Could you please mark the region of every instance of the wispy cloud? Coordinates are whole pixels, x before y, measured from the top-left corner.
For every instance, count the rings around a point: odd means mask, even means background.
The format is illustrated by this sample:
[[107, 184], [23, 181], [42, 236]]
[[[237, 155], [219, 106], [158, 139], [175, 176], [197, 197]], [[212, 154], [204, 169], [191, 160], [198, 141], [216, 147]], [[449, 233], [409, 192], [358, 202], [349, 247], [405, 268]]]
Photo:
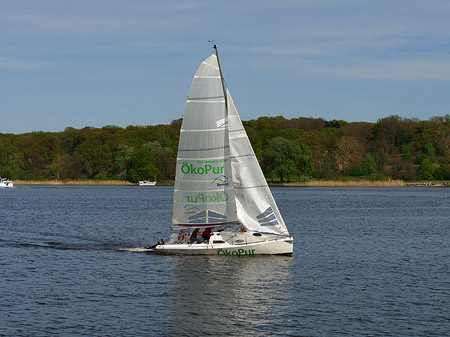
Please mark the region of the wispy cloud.
[[[85, 100], [92, 102], [90, 118], [98, 118], [97, 125], [116, 123], [113, 116], [123, 116], [123, 109], [144, 111], [139, 123], [165, 123], [182, 114], [182, 104], [171, 98], [185, 98], [190, 76], [201, 59], [210, 51], [207, 40], [215, 39], [221, 50], [227, 77], [235, 76], [244, 81], [245, 97], [268, 91], [275, 97], [283, 97], [283, 105], [268, 102], [247, 104], [256, 113], [263, 111], [298, 111], [298, 102], [287, 95], [297, 90], [296, 85], [306, 85], [312, 97], [322, 97], [322, 89], [309, 83], [346, 83], [346, 88], [357, 87], [362, 81], [378, 90], [384, 82], [378, 98], [400, 86], [426, 82], [430, 92], [448, 91], [450, 76], [450, 6], [449, 0], [376, 0], [228, 0], [128, 0], [63, 1], [57, 0], [22, 0], [4, 2], [0, 14], [0, 71], [6, 73], [12, 81], [0, 83], [0, 90], [12, 93], [0, 103], [14, 114], [19, 102], [26, 112], [27, 104], [23, 97], [35, 97], [38, 103], [43, 92], [35, 93], [35, 88], [52, 93], [52, 97], [66, 97], [57, 101], [42, 100], [41, 111], [51, 109], [56, 112], [85, 110], [79, 92], [73, 93], [72, 87], [84, 90]], [[448, 107], [448, 102], [427, 97], [424, 102], [436, 101], [435, 112]], [[135, 102], [140, 89], [142, 96], [141, 102], [121, 108], [125, 98]], [[402, 102], [391, 109], [405, 111], [412, 106]], [[316, 110], [317, 100], [311, 100], [310, 110]], [[404, 90], [418, 98], [424, 93]], [[360, 104], [376, 106], [378, 102], [363, 102]], [[246, 106], [246, 98], [241, 98], [240, 104]], [[359, 114], [352, 105], [350, 113]], [[15, 99], [13, 93], [20, 93], [21, 98]], [[342, 88], [342, 95], [352, 96]], [[30, 109], [40, 109], [36, 102]], [[148, 100], [154, 113], [149, 113]], [[330, 112], [339, 108], [332, 105]], [[320, 109], [326, 110], [326, 101]], [[157, 105], [162, 96], [165, 100]], [[258, 80], [249, 82], [253, 76]], [[41, 119], [45, 124], [45, 113]]]
[[318, 64], [311, 64], [305, 65], [305, 72], [314, 72], [318, 77], [331, 78], [336, 78], [350, 80], [370, 79], [371, 80], [393, 80], [420, 81], [437, 80], [450, 81], [450, 60], [434, 60], [412, 59], [410, 60], [399, 60], [356, 62], [351, 65], [342, 65], [326, 66]]
[[35, 30], [26, 30], [33, 35], [58, 36], [72, 34], [80, 37], [87, 33], [93, 34], [91, 36], [108, 35], [114, 37], [117, 32], [122, 32], [125, 30], [148, 29], [165, 27], [163, 28], [172, 27], [174, 23], [169, 20], [171, 19], [161, 17], [148, 19], [142, 18], [124, 18], [110, 17], [112, 18], [93, 16], [59, 16], [43, 14], [8, 14], [0, 14], [0, 19], [12, 21], [23, 28], [18, 29], [19, 33], [26, 28]]
[[10, 58], [6, 57], [1, 57], [0, 55], [0, 69], [26, 70], [33, 70], [40, 69], [50, 66], [46, 63], [29, 61]]

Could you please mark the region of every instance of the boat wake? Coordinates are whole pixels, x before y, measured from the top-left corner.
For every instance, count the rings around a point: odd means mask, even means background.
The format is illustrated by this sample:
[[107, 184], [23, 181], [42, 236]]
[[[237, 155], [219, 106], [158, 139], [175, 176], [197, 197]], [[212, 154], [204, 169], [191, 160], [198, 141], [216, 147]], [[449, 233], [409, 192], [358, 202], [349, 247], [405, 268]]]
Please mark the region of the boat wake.
[[44, 242], [5, 242], [4, 245], [20, 248], [50, 249], [61, 250], [100, 250], [119, 251], [142, 252], [150, 252], [155, 251], [148, 247], [123, 247], [123, 245], [110, 245], [90, 243], [78, 243], [47, 241]]
[[134, 248], [117, 248], [114, 250], [120, 251], [137, 252], [152, 252], [156, 251], [152, 248], [142, 247], [136, 247]]
[[31, 242], [27, 242], [19, 243], [16, 242], [9, 245], [16, 247], [35, 248], [41, 248], [61, 250], [110, 250], [115, 249], [111, 247], [99, 246], [100, 245], [82, 243], [78, 244], [72, 243], [50, 242], [35, 243]]

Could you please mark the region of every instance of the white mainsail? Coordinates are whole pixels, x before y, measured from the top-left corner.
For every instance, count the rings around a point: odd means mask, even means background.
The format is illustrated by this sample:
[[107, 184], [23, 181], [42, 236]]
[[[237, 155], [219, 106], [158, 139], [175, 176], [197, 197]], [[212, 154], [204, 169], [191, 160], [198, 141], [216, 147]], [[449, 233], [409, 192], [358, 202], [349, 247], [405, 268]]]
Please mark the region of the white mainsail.
[[176, 169], [176, 178], [174, 191], [173, 224], [194, 227], [237, 222], [234, 192], [231, 174], [231, 167], [228, 123], [222, 81], [218, 64], [217, 56], [213, 54], [201, 64], [194, 77], [186, 104], [185, 112], [181, 129]]
[[[224, 86], [217, 54], [213, 54], [200, 65], [194, 77], [187, 101], [180, 136], [174, 193], [173, 224], [179, 227], [213, 226], [223, 223], [241, 223], [246, 229], [256, 231], [289, 234], [265, 179], [229, 92]], [[223, 97], [226, 91], [227, 97]]]

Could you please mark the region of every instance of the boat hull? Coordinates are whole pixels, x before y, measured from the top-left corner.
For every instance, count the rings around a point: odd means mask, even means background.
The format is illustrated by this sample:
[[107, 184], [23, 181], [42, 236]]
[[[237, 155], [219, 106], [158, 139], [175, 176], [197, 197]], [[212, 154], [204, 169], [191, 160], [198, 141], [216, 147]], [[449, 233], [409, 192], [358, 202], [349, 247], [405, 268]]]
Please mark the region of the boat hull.
[[202, 255], [236, 256], [272, 255], [292, 255], [293, 251], [293, 239], [289, 238], [283, 239], [244, 244], [230, 244], [226, 243], [216, 244], [205, 243], [189, 244], [171, 244], [157, 245], [152, 249], [155, 253], [164, 254]]
[[140, 186], [154, 186], [156, 185], [156, 181], [139, 181], [138, 184]]

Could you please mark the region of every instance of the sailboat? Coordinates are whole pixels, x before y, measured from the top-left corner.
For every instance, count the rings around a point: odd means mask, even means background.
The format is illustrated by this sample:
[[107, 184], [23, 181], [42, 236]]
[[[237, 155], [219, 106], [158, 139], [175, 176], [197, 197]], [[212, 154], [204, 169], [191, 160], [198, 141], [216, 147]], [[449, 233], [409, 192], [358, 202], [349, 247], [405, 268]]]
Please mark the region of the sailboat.
[[172, 225], [174, 232], [167, 242], [161, 238], [155, 246], [147, 248], [157, 253], [184, 254], [247, 255], [272, 254], [293, 255], [293, 239], [286, 226], [265, 179], [224, 79], [216, 45], [214, 45], [214, 53], [201, 63], [193, 79], [187, 100], [181, 130], [177, 157], [173, 204]]

